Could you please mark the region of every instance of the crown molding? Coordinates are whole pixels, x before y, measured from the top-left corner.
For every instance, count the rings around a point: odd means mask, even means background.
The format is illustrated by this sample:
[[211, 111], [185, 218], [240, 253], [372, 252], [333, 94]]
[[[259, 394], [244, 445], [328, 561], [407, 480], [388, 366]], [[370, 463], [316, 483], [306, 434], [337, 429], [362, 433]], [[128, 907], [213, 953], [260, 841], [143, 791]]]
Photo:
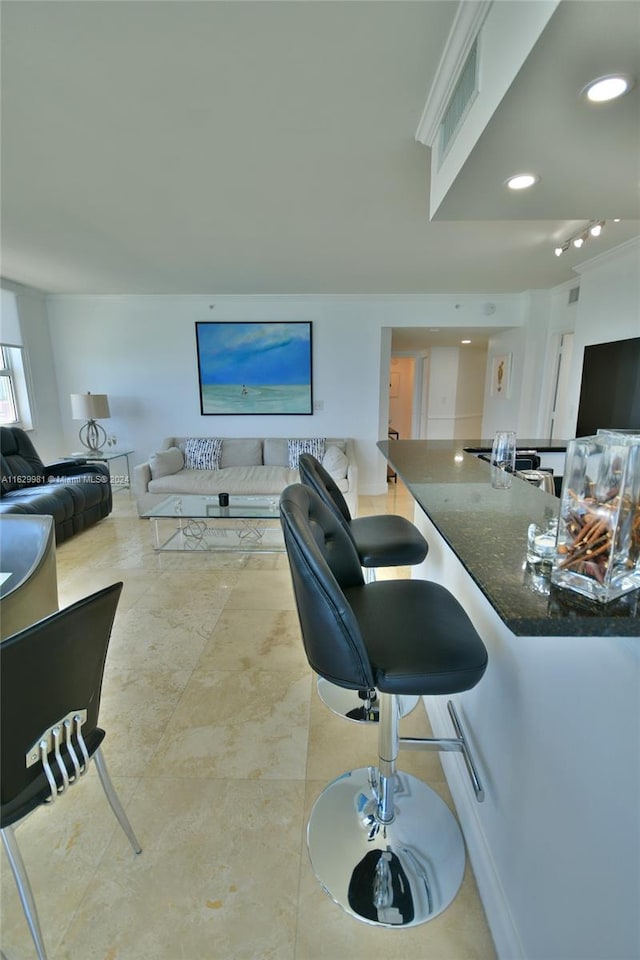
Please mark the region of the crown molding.
[[628, 253], [636, 252], [640, 256], [640, 236], [636, 236], [616, 246], [574, 266], [573, 268], [576, 273], [581, 275], [599, 267], [605, 263], [614, 261]]
[[0, 276], [0, 287], [17, 295], [24, 296], [31, 296], [35, 298], [42, 299], [47, 297], [47, 291], [17, 282], [5, 277]]
[[436, 139], [442, 119], [473, 43], [478, 35], [494, 0], [463, 0], [459, 5], [441, 58], [414, 138], [428, 147], [432, 147]]

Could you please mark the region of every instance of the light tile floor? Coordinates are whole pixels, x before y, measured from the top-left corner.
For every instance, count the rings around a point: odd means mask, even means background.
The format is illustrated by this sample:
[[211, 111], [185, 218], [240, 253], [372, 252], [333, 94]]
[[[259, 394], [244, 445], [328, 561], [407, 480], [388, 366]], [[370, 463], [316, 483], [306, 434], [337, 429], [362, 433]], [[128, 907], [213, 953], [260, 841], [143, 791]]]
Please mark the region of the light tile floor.
[[[106, 803], [94, 771], [52, 809], [40, 809], [20, 826], [17, 833], [37, 901], [50, 960], [371, 960], [493, 960], [495, 953], [471, 869], [467, 869], [459, 896], [445, 912], [429, 923], [404, 930], [375, 929], [344, 914], [323, 892], [313, 876], [306, 851], [305, 823], [314, 800], [326, 782], [343, 771], [376, 761], [376, 731], [337, 718], [321, 703], [303, 653], [285, 555], [154, 554], [149, 524], [137, 517], [134, 502], [126, 491], [117, 491], [113, 515], [57, 549], [61, 607], [117, 579], [125, 582], [106, 667], [101, 716], [107, 735], [103, 753], [144, 851], [135, 857]], [[7, 960], [30, 960], [35, 954], [3, 852], [2, 869], [2, 948]], [[401, 766], [429, 783], [451, 804], [437, 754], [401, 753]], [[401, 484], [390, 484], [387, 496], [360, 498], [360, 513], [398, 512], [411, 517], [412, 501]], [[430, 735], [422, 704], [402, 724], [406, 735]], [[407, 570], [392, 570], [383, 576], [408, 576]]]

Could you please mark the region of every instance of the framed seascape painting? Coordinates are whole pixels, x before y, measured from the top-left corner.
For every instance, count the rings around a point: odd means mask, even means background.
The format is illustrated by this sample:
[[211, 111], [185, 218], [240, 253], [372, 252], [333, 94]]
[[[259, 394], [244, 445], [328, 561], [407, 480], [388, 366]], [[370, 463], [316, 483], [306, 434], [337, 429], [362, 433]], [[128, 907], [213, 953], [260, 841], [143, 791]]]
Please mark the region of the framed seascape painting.
[[196, 334], [201, 414], [208, 415], [312, 414], [312, 323], [295, 322], [196, 322]]

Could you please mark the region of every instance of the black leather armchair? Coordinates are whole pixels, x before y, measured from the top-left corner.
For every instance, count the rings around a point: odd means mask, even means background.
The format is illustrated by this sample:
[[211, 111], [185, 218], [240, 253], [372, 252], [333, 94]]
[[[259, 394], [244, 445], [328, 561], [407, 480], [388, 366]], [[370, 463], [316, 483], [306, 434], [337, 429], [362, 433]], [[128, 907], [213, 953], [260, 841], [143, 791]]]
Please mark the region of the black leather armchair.
[[50, 515], [54, 518], [56, 540], [58, 544], [109, 515], [112, 509], [112, 492], [108, 467], [104, 464], [80, 459], [66, 460], [44, 465], [27, 434], [21, 429], [13, 427], [1, 427], [0, 433], [1, 471], [0, 514], [27, 514]]

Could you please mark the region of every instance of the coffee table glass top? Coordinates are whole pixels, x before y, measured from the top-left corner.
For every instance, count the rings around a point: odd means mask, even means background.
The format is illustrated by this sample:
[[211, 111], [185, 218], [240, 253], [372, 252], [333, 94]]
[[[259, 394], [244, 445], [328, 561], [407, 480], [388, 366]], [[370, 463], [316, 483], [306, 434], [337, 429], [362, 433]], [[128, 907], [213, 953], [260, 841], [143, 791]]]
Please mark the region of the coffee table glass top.
[[279, 496], [229, 495], [229, 506], [219, 506], [218, 495], [181, 494], [168, 496], [143, 514], [144, 518], [178, 517], [208, 519], [279, 519]]

